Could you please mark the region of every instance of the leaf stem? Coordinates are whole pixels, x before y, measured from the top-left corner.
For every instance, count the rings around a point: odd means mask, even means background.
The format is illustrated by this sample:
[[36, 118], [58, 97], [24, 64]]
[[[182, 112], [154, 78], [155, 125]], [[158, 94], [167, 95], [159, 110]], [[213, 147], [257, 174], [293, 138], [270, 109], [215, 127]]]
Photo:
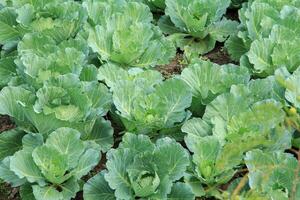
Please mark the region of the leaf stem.
[[247, 183], [248, 181], [248, 172], [241, 180], [237, 186], [234, 190], [232, 194], [232, 200], [236, 199], [237, 196]]

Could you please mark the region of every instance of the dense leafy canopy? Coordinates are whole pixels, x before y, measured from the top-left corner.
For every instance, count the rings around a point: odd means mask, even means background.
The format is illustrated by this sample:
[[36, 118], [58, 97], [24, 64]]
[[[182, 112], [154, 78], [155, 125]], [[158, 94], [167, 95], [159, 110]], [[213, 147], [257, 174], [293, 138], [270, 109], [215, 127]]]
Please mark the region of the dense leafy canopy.
[[255, 74], [263, 77], [274, 74], [275, 70], [281, 67], [286, 67], [291, 72], [297, 69], [299, 65], [299, 48], [297, 44], [299, 40], [299, 29], [297, 25], [300, 19], [300, 15], [299, 8], [300, 4], [298, 0], [289, 0], [285, 1], [271, 0], [255, 0], [250, 3], [245, 3], [239, 13], [239, 17], [241, 21], [240, 30], [237, 34], [231, 37], [227, 42], [227, 47], [229, 52], [234, 60], [240, 60], [242, 65], [248, 66], [253, 72]]
[[[9, 127], [0, 125], [0, 180], [16, 188], [22, 200], [67, 200], [76, 199], [82, 195], [85, 200], [189, 200], [202, 199], [261, 200], [300, 200], [300, 57], [299, 44], [300, 0], [94, 0], [0, 0], [0, 115], [7, 115], [12, 122]], [[216, 57], [226, 55], [226, 49], [232, 60], [225, 59], [220, 62], [211, 55], [217, 51]], [[239, 19], [235, 18], [236, 11]]]

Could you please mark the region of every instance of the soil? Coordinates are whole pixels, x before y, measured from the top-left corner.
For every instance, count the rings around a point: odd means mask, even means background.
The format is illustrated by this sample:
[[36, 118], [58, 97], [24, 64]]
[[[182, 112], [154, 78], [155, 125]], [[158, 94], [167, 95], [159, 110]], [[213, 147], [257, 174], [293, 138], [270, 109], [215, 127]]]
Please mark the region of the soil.
[[[19, 200], [18, 188], [13, 188], [8, 184], [4, 183], [0, 183], [0, 200]], [[0, 134], [5, 131], [7, 131], [14, 128], [15, 126], [11, 120], [10, 120], [9, 116], [0, 115]]]
[[[175, 58], [168, 64], [159, 66], [156, 68], [166, 79], [170, 78], [175, 75], [180, 74], [185, 67], [187, 67], [187, 64], [182, 53], [180, 52], [181, 53], [177, 53]], [[231, 63], [237, 64], [232, 61], [229, 55], [224, 48], [224, 43], [217, 43], [215, 49], [210, 52], [202, 56], [203, 59], [206, 59], [211, 61], [220, 65]]]
[[229, 55], [224, 48], [224, 44], [222, 43], [217, 43], [215, 49], [208, 53], [203, 56], [203, 58], [209, 59], [212, 62], [216, 63], [220, 65], [231, 63], [233, 63]]
[[177, 53], [175, 57], [169, 64], [165, 65], [158, 66], [156, 69], [163, 75], [166, 79], [172, 77], [173, 75], [180, 74], [181, 72], [186, 66], [182, 53]]
[[19, 193], [17, 192], [19, 192], [18, 188], [12, 188], [9, 184], [3, 183], [1, 184], [0, 185], [0, 200], [20, 200]]
[[11, 129], [15, 127], [15, 126], [11, 120], [10, 120], [9, 116], [0, 115], [0, 133], [4, 131], [10, 130]]
[[230, 8], [232, 9], [228, 9], [226, 15], [225, 16], [227, 19], [239, 21], [239, 16], [238, 12], [236, 8]]

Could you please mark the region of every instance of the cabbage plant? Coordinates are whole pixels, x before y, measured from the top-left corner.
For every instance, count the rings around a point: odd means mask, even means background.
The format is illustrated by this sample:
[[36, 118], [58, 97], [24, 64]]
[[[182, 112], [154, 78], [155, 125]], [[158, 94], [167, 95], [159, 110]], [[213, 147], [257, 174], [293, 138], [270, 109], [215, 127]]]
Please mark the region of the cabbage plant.
[[230, 4], [230, 0], [219, 0], [215, 1], [201, 0], [166, 0], [165, 16], [160, 19], [159, 24], [160, 28], [166, 33], [170, 35], [171, 38], [181, 50], [185, 50], [187, 54], [204, 54], [214, 49], [216, 42], [224, 42], [230, 34], [234, 33], [238, 24], [237, 22], [226, 19], [224, 15]]
[[27, 33], [38, 32], [52, 35], [56, 41], [61, 41], [73, 37], [79, 31], [86, 19], [86, 15], [83, 8], [79, 2], [58, 0], [39, 1], [4, 0], [0, 2], [4, 7], [0, 11], [0, 44], [4, 45], [4, 49], [9, 48], [17, 43]]
[[[80, 31], [87, 18], [83, 8], [79, 2], [58, 0], [44, 1], [24, 1], [16, 0], [12, 1], [4, 0], [0, 2], [4, 6], [0, 8], [0, 43], [1, 47], [0, 60], [0, 88], [6, 86], [17, 73], [17, 70], [14, 61], [18, 53], [16, 50], [17, 45], [27, 33], [39, 33], [44, 36], [50, 36], [52, 41], [48, 39], [43, 38], [42, 42], [49, 42], [49, 45], [53, 44], [54, 40], [57, 43], [70, 39], [76, 36]], [[26, 64], [31, 65], [32, 63], [28, 63]]]
[[291, 72], [295, 71], [299, 65], [299, 49], [297, 45], [299, 38], [299, 28], [294, 24], [298, 24], [300, 19], [299, 10], [300, 4], [298, 0], [285, 1], [269, 0], [256, 0], [248, 3], [245, 3], [239, 13], [239, 17], [241, 22], [238, 33], [230, 37], [226, 44], [228, 51], [232, 58], [237, 61], [240, 60], [241, 64], [250, 68], [253, 74], [260, 77], [265, 77], [274, 74], [277, 68], [286, 67]]
[[18, 55], [13, 61], [16, 69], [16, 72], [9, 82], [9, 86], [3, 88], [0, 94], [0, 114], [11, 116], [19, 127], [29, 132], [35, 132], [47, 134], [60, 127], [68, 127], [80, 130], [83, 134], [87, 135], [91, 134], [96, 121], [101, 121], [101, 117], [107, 113], [111, 106], [112, 98], [106, 86], [97, 80], [97, 67], [88, 63], [89, 48], [79, 34], [74, 38], [60, 42], [56, 41], [49, 35], [38, 33], [27, 33], [18, 44]]
[[0, 178], [15, 186], [21, 186], [20, 192], [22, 199], [51, 200], [68, 200], [75, 197], [77, 192], [80, 190], [80, 178], [87, 174], [92, 169], [97, 165], [101, 157], [100, 153], [97, 148], [92, 147], [80, 139], [81, 136], [79, 132], [73, 129], [67, 128], [60, 128], [49, 134], [50, 135], [45, 140], [41, 134], [28, 134], [22, 138], [23, 145], [21, 150], [18, 151], [13, 155], [2, 160], [0, 170]]
[[155, 144], [151, 142], [150, 138], [146, 136], [127, 133], [126, 132], [120, 145], [117, 149], [111, 149], [107, 154], [107, 171], [104, 171], [91, 179], [84, 187], [84, 198], [87, 200], [93, 200], [95, 197], [105, 199], [133, 199], [137, 198], [148, 199], [164, 199], [181, 198], [189, 200], [193, 200], [195, 198], [190, 187], [189, 187], [183, 183], [177, 182], [184, 174], [186, 168], [189, 164], [189, 155], [180, 144], [169, 138], [158, 139]]
[[142, 68], [153, 67], [157, 65], [167, 64], [171, 58], [175, 57], [175, 49], [172, 43], [164, 37], [160, 29], [152, 24], [153, 18], [152, 14], [148, 6], [142, 3], [136, 2], [127, 2], [124, 0], [112, 0], [108, 3], [104, 1], [96, 1], [88, 0], [83, 5], [87, 9], [89, 17], [89, 23], [86, 28], [89, 34], [88, 39], [89, 46], [98, 54], [101, 60], [114, 63], [126, 68], [131, 67], [138, 67]]
[[213, 101], [217, 96], [221, 94], [229, 91], [232, 85], [243, 84], [249, 83], [250, 75], [248, 69], [245, 67], [239, 66], [232, 64], [220, 65], [213, 63], [209, 61], [199, 60], [194, 60], [194, 62], [184, 69], [181, 74], [180, 77], [183, 81], [187, 83], [191, 90], [193, 95], [192, 106], [190, 109], [194, 115], [202, 115], [206, 105]]
[[190, 117], [190, 112], [187, 111], [191, 104], [192, 98], [192, 94], [187, 84], [178, 78], [174, 78], [164, 81], [162, 76], [158, 71], [150, 70], [143, 70], [138, 68], [134, 68], [128, 71], [113, 65], [107, 65], [100, 68], [99, 71], [98, 78], [106, 83], [110, 87], [113, 94], [113, 101], [116, 111], [128, 132], [148, 134], [152, 137], [160, 137], [164, 134], [167, 134], [172, 137], [176, 137], [177, 133], [180, 133], [180, 130], [171, 130], [177, 127]]
[[195, 194], [200, 197], [205, 196], [214, 196], [221, 199], [223, 194], [219, 192], [218, 187], [229, 182], [243, 163], [244, 153], [256, 149], [260, 149], [265, 152], [282, 151], [291, 147], [292, 131], [284, 126], [285, 114], [281, 101], [283, 97], [284, 91], [278, 84], [273, 76], [266, 79], [254, 80], [245, 85], [238, 85], [232, 86], [231, 91], [220, 95], [207, 105], [205, 112], [202, 118], [193, 118], [187, 121], [182, 128], [183, 132], [187, 133], [185, 141], [190, 151], [193, 152], [192, 164], [192, 168], [188, 170], [188, 174], [185, 178], [187, 183], [192, 187]]

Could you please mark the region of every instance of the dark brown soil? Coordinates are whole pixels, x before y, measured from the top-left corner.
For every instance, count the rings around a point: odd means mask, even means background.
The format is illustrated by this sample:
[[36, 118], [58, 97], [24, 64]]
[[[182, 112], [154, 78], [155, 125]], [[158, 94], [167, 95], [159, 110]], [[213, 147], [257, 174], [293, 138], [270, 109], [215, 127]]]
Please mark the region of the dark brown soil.
[[19, 191], [18, 188], [12, 188], [9, 184], [3, 183], [0, 186], [0, 200], [20, 200], [20, 198], [18, 192]]
[[[0, 183], [0, 200], [19, 200], [18, 188], [13, 188], [8, 184], [4, 183]], [[5, 131], [9, 130], [15, 127], [15, 124], [11, 121], [9, 117], [7, 116], [0, 115], [0, 134]]]
[[183, 69], [184, 69], [186, 65], [184, 61], [183, 54], [179, 53], [177, 53], [176, 56], [169, 64], [165, 65], [158, 66], [156, 69], [166, 78], [169, 78], [176, 74], [180, 74]]
[[231, 8], [233, 9], [228, 9], [226, 15], [224, 16], [228, 19], [239, 21], [239, 15], [237, 9]]
[[212, 62], [216, 63], [220, 65], [231, 63], [233, 63], [233, 62], [228, 54], [224, 48], [224, 44], [218, 42], [214, 50], [204, 55], [203, 58], [209, 59]]
[[4, 131], [9, 130], [15, 127], [14, 123], [10, 120], [9, 116], [6, 116], [0, 115], [0, 133]]

